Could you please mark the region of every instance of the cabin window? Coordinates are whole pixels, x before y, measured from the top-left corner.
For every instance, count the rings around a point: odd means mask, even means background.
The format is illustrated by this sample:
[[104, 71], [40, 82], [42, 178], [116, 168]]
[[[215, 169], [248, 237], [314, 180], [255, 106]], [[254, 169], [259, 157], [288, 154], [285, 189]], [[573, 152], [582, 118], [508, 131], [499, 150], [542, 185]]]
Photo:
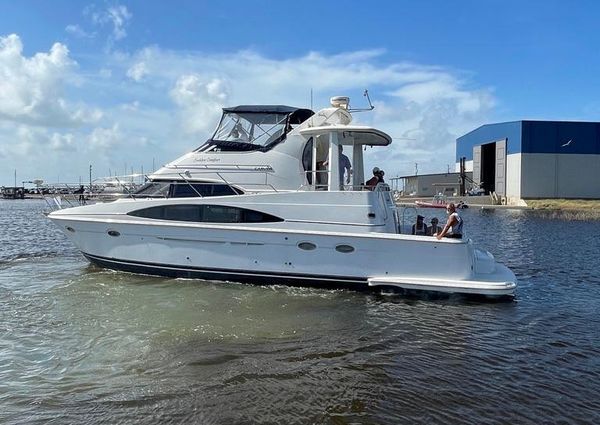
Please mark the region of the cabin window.
[[130, 212], [127, 215], [153, 219], [192, 222], [225, 223], [247, 223], [280, 222], [284, 219], [263, 212], [230, 206], [212, 205], [163, 205]]
[[242, 218], [243, 210], [234, 207], [224, 206], [206, 205], [203, 209], [203, 217], [202, 221], [221, 223], [238, 223], [245, 222]]
[[222, 196], [227, 196], [239, 194], [240, 193], [230, 186], [225, 184], [214, 184], [179, 183], [171, 185], [171, 189], [169, 193], [169, 198], [197, 197], [200, 195], [201, 197]]
[[335, 250], [341, 253], [350, 253], [354, 252], [355, 248], [353, 246], [344, 244], [340, 244], [335, 247]]
[[317, 247], [314, 243], [310, 242], [301, 242], [297, 245], [300, 249], [304, 250], [309, 251], [315, 250]]
[[226, 184], [202, 183], [196, 183], [160, 181], [158, 182], [151, 182], [147, 183], [135, 192], [133, 196], [140, 198], [156, 197], [167, 198], [204, 197], [219, 196], [227, 196], [231, 195], [242, 194], [242, 191]]
[[134, 197], [167, 197], [169, 190], [170, 186], [169, 182], [148, 182], [137, 190], [134, 194]]

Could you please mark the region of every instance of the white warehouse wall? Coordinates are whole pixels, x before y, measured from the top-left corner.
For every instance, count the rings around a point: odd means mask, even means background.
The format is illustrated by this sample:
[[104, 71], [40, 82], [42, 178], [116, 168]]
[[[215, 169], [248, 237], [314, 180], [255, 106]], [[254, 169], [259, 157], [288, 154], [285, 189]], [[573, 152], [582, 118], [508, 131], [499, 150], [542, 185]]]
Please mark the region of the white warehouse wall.
[[[471, 160], [467, 161], [465, 161], [465, 171], [468, 172], [472, 172], [473, 170], [473, 161]], [[455, 172], [458, 173], [460, 172], [460, 162], [456, 162], [458, 163], [455, 163]]]

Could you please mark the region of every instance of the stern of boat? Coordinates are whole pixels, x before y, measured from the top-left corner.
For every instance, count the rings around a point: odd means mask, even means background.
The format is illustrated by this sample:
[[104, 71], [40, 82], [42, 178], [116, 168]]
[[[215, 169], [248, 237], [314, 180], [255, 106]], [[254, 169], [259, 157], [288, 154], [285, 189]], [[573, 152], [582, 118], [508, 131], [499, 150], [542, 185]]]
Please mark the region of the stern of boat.
[[389, 276], [372, 277], [368, 279], [368, 285], [372, 287], [395, 287], [410, 290], [476, 295], [482, 295], [494, 297], [500, 297], [513, 296], [517, 286], [517, 280], [515, 274], [506, 266], [497, 262], [491, 253], [473, 246], [469, 240], [469, 250], [471, 254], [472, 273], [468, 278], [462, 279], [439, 277], [409, 276]]

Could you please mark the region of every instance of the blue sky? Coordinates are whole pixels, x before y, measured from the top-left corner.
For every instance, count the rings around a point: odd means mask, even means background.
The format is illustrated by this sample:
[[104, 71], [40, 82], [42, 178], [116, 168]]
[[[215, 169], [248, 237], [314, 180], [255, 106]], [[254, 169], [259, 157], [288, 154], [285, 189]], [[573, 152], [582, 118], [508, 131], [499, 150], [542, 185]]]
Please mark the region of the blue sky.
[[376, 126], [396, 138], [389, 151], [368, 150], [368, 164], [383, 167], [388, 176], [412, 173], [418, 161], [420, 173], [443, 171], [454, 161], [454, 139], [484, 123], [524, 119], [600, 120], [600, 92], [598, 80], [600, 36], [596, 26], [600, 16], [600, 4], [592, 1], [461, 1], [285, 2], [263, 1], [202, 2], [198, 1], [157, 2], [149, 1], [94, 2], [27, 0], [3, 3], [0, 18], [0, 184], [12, 184], [15, 167], [18, 181], [42, 178], [49, 182], [75, 182], [86, 177], [89, 164], [94, 165], [94, 177], [152, 168], [152, 163], [163, 164], [200, 145], [213, 129], [221, 107], [253, 103], [278, 103], [309, 107], [310, 89], [314, 91], [314, 109], [324, 106], [331, 95], [350, 95], [355, 106], [362, 106], [362, 90], [368, 88], [377, 109], [356, 116], [355, 121]]

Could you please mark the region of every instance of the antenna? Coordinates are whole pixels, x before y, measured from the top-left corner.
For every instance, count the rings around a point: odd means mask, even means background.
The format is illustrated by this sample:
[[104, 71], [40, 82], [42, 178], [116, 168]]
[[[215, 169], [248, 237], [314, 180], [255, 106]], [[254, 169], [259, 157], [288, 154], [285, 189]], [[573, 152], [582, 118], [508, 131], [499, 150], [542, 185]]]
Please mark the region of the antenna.
[[368, 89], [365, 89], [363, 95], [367, 100], [368, 104], [369, 104], [369, 108], [362, 108], [352, 109], [348, 109], [349, 112], [357, 112], [370, 111], [374, 109], [375, 107], [372, 105], [368, 91]]
[[311, 86], [310, 93], [310, 108], [312, 111], [313, 107], [313, 90]]

